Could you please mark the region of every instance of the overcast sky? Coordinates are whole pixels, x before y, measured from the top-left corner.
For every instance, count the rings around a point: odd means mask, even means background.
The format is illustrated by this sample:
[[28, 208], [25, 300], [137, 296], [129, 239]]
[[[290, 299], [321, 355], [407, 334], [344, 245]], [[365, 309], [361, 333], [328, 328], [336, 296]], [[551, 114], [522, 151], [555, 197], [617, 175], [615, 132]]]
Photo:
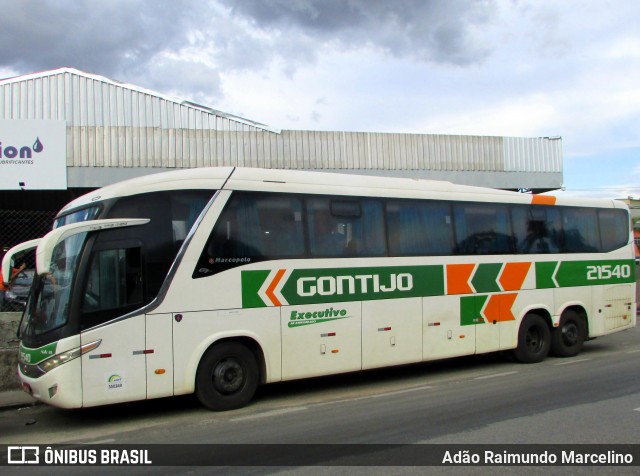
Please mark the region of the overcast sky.
[[183, 0], [0, 0], [0, 78], [68, 66], [189, 100], [282, 129], [299, 129], [515, 136], [527, 137], [563, 136], [565, 181], [568, 190], [591, 194], [640, 195], [640, 2], [631, 0]]

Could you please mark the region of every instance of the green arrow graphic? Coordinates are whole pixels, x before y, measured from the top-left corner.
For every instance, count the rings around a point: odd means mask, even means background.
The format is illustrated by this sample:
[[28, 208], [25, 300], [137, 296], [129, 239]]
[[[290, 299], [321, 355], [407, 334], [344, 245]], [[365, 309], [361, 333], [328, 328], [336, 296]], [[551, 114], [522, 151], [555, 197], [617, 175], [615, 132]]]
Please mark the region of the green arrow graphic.
[[497, 282], [497, 280], [503, 265], [500, 263], [495, 263], [493, 264], [480, 264], [477, 269], [471, 281], [471, 282], [477, 293], [485, 293], [500, 292], [501, 290]]
[[461, 326], [484, 324], [486, 323], [481, 314], [481, 311], [486, 302], [488, 296], [469, 296], [460, 298], [460, 322]]

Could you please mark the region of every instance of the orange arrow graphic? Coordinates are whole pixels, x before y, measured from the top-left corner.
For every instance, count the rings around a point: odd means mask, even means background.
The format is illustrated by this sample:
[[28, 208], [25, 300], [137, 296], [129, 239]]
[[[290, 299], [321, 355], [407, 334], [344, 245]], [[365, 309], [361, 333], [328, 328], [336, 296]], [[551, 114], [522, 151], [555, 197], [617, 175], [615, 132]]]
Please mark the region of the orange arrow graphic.
[[532, 263], [528, 262], [513, 262], [505, 265], [499, 280], [503, 290], [508, 291], [513, 291], [520, 290], [528, 273]]
[[270, 299], [275, 306], [281, 306], [282, 304], [274, 293], [274, 291], [282, 278], [286, 271], [285, 269], [280, 269], [276, 274], [273, 280], [265, 292], [266, 296]]
[[497, 294], [490, 296], [483, 312], [484, 316], [489, 323], [498, 322], [512, 321], [516, 319], [511, 310], [512, 307], [518, 294], [516, 293], [504, 293], [502, 294]]
[[446, 266], [447, 274], [447, 294], [471, 294], [475, 292], [468, 283], [475, 266], [474, 264], [452, 264]]

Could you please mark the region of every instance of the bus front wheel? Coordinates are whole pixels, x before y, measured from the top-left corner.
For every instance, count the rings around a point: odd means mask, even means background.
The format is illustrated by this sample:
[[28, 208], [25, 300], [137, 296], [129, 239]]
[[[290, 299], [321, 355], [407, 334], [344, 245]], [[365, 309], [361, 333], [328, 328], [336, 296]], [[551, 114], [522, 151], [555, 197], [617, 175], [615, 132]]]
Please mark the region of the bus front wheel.
[[550, 330], [544, 318], [536, 314], [530, 314], [525, 317], [521, 324], [518, 335], [518, 344], [513, 354], [519, 362], [528, 363], [536, 363], [545, 359], [549, 352], [550, 348]]
[[258, 366], [254, 354], [244, 345], [234, 342], [222, 342], [209, 349], [202, 358], [196, 374], [196, 394], [200, 402], [206, 407], [215, 411], [222, 411], [240, 408], [248, 404], [255, 392], [258, 384], [259, 376]]
[[567, 310], [561, 318], [559, 327], [553, 329], [551, 336], [551, 351], [553, 355], [560, 357], [571, 357], [577, 355], [581, 350], [586, 337], [587, 332], [584, 319], [576, 312], [572, 310]]

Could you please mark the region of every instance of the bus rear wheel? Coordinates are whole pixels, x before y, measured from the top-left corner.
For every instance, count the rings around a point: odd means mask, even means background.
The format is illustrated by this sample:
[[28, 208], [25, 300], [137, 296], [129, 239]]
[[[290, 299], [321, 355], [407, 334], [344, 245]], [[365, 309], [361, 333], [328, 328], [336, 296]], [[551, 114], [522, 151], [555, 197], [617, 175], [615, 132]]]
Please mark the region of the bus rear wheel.
[[513, 354], [518, 362], [529, 363], [535, 363], [540, 362], [546, 358], [550, 349], [550, 330], [544, 318], [536, 314], [530, 314], [525, 317], [521, 324], [518, 335], [518, 344]]
[[200, 402], [209, 409], [216, 411], [222, 411], [240, 408], [248, 404], [255, 392], [259, 381], [259, 374], [257, 362], [253, 353], [244, 345], [234, 342], [224, 342], [214, 346], [207, 351], [200, 362], [196, 376], [196, 394]]
[[568, 310], [562, 316], [559, 327], [553, 329], [551, 336], [551, 351], [553, 355], [560, 357], [571, 357], [577, 355], [582, 349], [587, 333], [584, 319], [576, 312], [572, 310]]

